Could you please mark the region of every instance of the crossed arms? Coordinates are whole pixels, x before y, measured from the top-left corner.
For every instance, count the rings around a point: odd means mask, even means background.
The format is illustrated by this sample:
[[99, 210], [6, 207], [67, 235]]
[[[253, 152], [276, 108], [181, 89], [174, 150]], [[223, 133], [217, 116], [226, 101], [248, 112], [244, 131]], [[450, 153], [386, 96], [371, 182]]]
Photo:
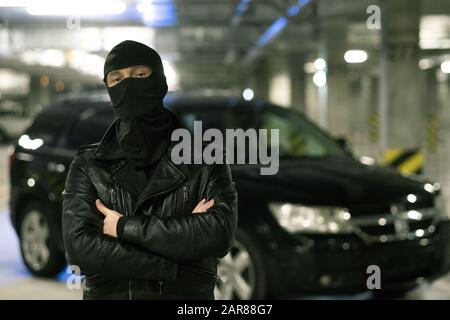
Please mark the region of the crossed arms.
[[104, 233], [103, 220], [109, 218], [100, 214], [97, 192], [86, 172], [86, 167], [81, 154], [76, 154], [69, 171], [63, 196], [63, 236], [67, 257], [71, 264], [78, 265], [84, 273], [100, 273], [106, 276], [125, 278], [140, 278], [171, 282], [175, 280], [177, 271], [177, 263], [182, 260], [224, 256], [230, 248], [237, 225], [237, 200], [228, 165], [215, 165], [212, 169], [207, 184], [205, 195], [206, 199], [214, 199], [213, 205], [204, 213], [187, 215], [176, 215], [166, 218], [160, 218], [154, 215], [149, 216], [140, 214], [130, 217], [124, 217], [123, 233], [120, 240]]

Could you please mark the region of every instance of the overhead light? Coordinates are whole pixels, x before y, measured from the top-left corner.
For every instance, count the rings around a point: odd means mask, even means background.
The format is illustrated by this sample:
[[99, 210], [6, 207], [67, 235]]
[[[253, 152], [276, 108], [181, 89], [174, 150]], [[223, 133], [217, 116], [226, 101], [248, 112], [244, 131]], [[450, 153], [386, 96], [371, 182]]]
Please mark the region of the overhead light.
[[251, 88], [247, 88], [243, 90], [243, 99], [247, 101], [249, 101], [253, 99], [254, 97], [254, 92]]
[[42, 0], [40, 1], [36, 1], [30, 2], [27, 6], [27, 12], [31, 15], [49, 15], [72, 16], [101, 15], [113, 15], [122, 14], [127, 8], [126, 4], [118, 0], [98, 0], [94, 1], [90, 0], [65, 1], [57, 0]]
[[313, 79], [314, 84], [318, 87], [323, 87], [325, 86], [327, 82], [326, 78], [326, 74], [323, 70], [319, 70], [314, 74]]
[[283, 16], [274, 21], [274, 22], [260, 37], [257, 42], [257, 47], [262, 47], [266, 45], [273, 39], [286, 27], [288, 23], [288, 19]]
[[366, 61], [368, 57], [367, 53], [363, 50], [349, 50], [345, 52], [344, 56], [344, 60], [348, 63], [362, 63]]
[[140, 2], [136, 6], [136, 10], [142, 15], [143, 21], [147, 26], [156, 27], [162, 27], [175, 25], [177, 22], [177, 11], [176, 6], [172, 0], [148, 0]]
[[47, 49], [43, 50], [39, 49], [34, 49], [30, 50], [27, 50], [21, 54], [21, 60], [25, 63], [29, 65], [37, 65], [55, 67], [62, 67], [66, 64], [66, 60], [64, 52], [60, 50], [56, 49]]
[[319, 58], [314, 61], [314, 65], [317, 70], [324, 70], [326, 67], [326, 61], [324, 59], [320, 58]]
[[444, 61], [441, 65], [441, 71], [444, 73], [448, 73], [446, 74], [450, 73], [450, 60], [446, 61]]

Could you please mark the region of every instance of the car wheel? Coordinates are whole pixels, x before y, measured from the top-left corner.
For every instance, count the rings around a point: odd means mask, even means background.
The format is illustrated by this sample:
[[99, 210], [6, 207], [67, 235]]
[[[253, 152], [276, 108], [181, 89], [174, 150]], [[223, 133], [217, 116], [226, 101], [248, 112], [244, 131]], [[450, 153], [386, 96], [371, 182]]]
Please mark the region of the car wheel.
[[36, 203], [32, 203], [25, 208], [19, 222], [19, 232], [21, 253], [24, 263], [31, 273], [37, 276], [49, 277], [53, 276], [62, 271], [66, 264], [64, 256], [57, 247], [55, 238], [56, 230], [55, 224], [50, 220], [48, 214], [40, 204]]
[[216, 286], [214, 293], [216, 299], [225, 300], [240, 299], [238, 300], [261, 299], [265, 297], [266, 289], [266, 275], [265, 268], [261, 254], [258, 248], [250, 237], [243, 230], [238, 230], [236, 233], [235, 241], [229, 253], [223, 258], [219, 260], [218, 267], [218, 274], [222, 283]]

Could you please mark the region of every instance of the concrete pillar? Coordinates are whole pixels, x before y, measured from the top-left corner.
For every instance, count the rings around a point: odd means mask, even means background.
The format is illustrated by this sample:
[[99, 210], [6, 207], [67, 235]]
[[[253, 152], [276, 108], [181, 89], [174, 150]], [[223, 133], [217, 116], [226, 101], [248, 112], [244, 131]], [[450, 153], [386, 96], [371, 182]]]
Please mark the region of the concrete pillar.
[[291, 83], [291, 104], [293, 108], [304, 113], [306, 109], [305, 105], [306, 103], [306, 77], [303, 66], [304, 66], [305, 60], [304, 54], [298, 53], [293, 53], [289, 55], [289, 68]]
[[438, 114], [439, 120], [439, 146], [438, 150], [439, 164], [438, 180], [441, 184], [443, 193], [446, 200], [447, 208], [447, 212], [450, 212], [450, 165], [449, 167], [450, 159], [450, 82], [450, 75], [444, 74], [439, 70], [436, 70], [436, 89], [437, 89], [436, 93], [439, 106], [440, 106]]
[[305, 112], [309, 119], [316, 123], [318, 125], [325, 129], [326, 129], [325, 121], [322, 121], [320, 105], [321, 103], [319, 95], [319, 90], [314, 84], [312, 78], [312, 74], [306, 75], [305, 92]]
[[426, 138], [424, 146], [425, 157], [426, 161], [424, 170], [424, 174], [428, 177], [436, 180], [440, 178], [445, 172], [442, 168], [441, 162], [442, 158], [440, 155], [440, 147], [439, 143], [441, 139], [439, 139], [443, 119], [440, 115], [441, 110], [440, 105], [438, 89], [438, 82], [436, 78], [436, 74], [437, 68], [431, 68], [424, 71], [426, 79], [426, 90], [425, 94], [426, 104], [426, 116], [423, 121], [426, 121], [426, 132], [425, 136]]
[[278, 105], [286, 107], [291, 107], [292, 103], [292, 87], [291, 74], [289, 60], [289, 53], [277, 51], [269, 56], [267, 60], [268, 64], [269, 88], [268, 95], [269, 101]]
[[268, 70], [267, 63], [267, 58], [262, 58], [256, 61], [251, 70], [248, 79], [248, 85], [254, 92], [255, 98], [263, 100], [268, 100], [269, 81], [269, 77], [267, 71]]
[[305, 108], [305, 76], [303, 68], [304, 62], [304, 57], [301, 53], [295, 52], [285, 52], [278, 50], [265, 58], [266, 65], [267, 97], [270, 102], [286, 107], [290, 107], [303, 112]]
[[423, 72], [418, 68], [419, 52], [419, 36], [420, 0], [383, 0], [381, 11], [383, 23], [382, 28], [382, 41], [385, 52], [381, 51], [381, 59], [385, 59], [386, 68], [382, 69], [381, 80], [387, 83], [380, 83], [386, 87], [385, 97], [379, 97], [385, 100], [385, 115], [381, 109], [380, 120], [386, 122], [385, 138], [387, 147], [417, 148], [424, 145], [426, 110], [423, 91], [426, 84]]
[[52, 83], [51, 84], [52, 78], [43, 78], [40, 76], [33, 75], [30, 77], [30, 81], [29, 88], [30, 86], [30, 91], [27, 97], [27, 108], [28, 114], [32, 114], [41, 107], [47, 105], [51, 100], [51, 94], [50, 90]]
[[347, 22], [344, 18], [336, 17], [328, 17], [320, 22], [319, 57], [323, 59], [327, 62], [326, 72], [327, 72], [327, 86], [321, 89], [320, 96], [322, 108], [322, 117], [325, 121], [325, 126], [330, 132], [336, 136], [347, 136], [349, 133], [349, 122], [352, 115], [352, 108], [354, 107], [349, 99], [349, 92], [348, 73], [346, 64], [344, 60], [344, 54], [349, 49], [347, 45]]

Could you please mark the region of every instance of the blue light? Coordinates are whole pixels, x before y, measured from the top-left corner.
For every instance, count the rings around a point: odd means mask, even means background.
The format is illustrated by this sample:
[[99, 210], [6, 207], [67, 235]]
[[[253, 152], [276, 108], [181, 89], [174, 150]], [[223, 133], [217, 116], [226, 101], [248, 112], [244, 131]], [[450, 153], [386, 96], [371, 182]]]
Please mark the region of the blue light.
[[177, 24], [177, 11], [176, 6], [172, 0], [160, 0], [156, 2], [142, 2], [138, 5], [137, 9], [142, 15], [143, 22], [146, 26], [158, 28], [159, 27], [167, 27], [172, 26]]
[[259, 37], [257, 44], [257, 47], [261, 47], [266, 45], [268, 43], [275, 37], [276, 37], [281, 30], [287, 25], [288, 21], [289, 20], [285, 17], [283, 16], [279, 18]]
[[241, 16], [242, 16], [247, 9], [248, 6], [251, 1], [252, 0], [241, 0], [241, 1], [238, 5], [236, 9], [236, 16], [240, 17]]
[[257, 49], [266, 45], [274, 38], [285, 28], [289, 21], [287, 17], [291, 18], [299, 13], [302, 7], [308, 4], [312, 0], [299, 0], [298, 3], [290, 7], [287, 11], [286, 16], [282, 16], [275, 21], [260, 37], [257, 42], [256, 47]]
[[286, 15], [289, 17], [293, 17], [297, 15], [300, 11], [301, 8], [309, 3], [312, 0], [299, 0], [298, 3], [293, 5], [287, 10]]
[[298, 14], [300, 10], [300, 5], [296, 4], [292, 6], [288, 9], [287, 14], [288, 17], [292, 17]]

